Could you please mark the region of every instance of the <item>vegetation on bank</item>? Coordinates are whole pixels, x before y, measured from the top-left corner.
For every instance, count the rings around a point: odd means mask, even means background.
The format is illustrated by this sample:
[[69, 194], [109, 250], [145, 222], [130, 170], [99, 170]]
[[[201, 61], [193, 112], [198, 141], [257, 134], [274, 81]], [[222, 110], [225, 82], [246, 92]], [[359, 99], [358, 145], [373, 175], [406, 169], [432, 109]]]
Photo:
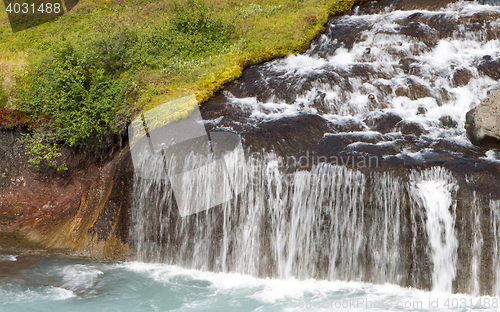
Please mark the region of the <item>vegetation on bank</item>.
[[152, 108], [169, 100], [194, 93], [199, 103], [205, 101], [226, 83], [239, 77], [244, 67], [289, 54], [303, 51], [322, 29], [329, 15], [344, 12], [351, 8], [355, 0], [165, 0], [161, 1], [131, 0], [105, 0], [101, 1], [81, 0], [73, 10], [55, 21], [12, 34], [3, 3], [0, 6], [0, 127], [27, 127], [31, 132], [23, 138], [33, 165], [47, 164], [64, 170], [64, 164], [54, 161], [61, 155], [58, 149], [62, 144], [94, 151], [102, 151], [114, 145], [124, 133], [132, 117], [140, 110]]

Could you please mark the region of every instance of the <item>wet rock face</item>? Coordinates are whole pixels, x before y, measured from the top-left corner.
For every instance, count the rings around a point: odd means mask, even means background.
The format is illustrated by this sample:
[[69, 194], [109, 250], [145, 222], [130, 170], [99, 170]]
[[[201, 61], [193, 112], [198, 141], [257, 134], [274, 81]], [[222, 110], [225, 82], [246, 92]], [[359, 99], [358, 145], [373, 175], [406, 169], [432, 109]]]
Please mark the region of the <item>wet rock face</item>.
[[481, 61], [477, 67], [479, 71], [492, 78], [492, 79], [499, 80], [500, 78], [500, 59], [492, 60], [490, 55], [485, 57], [483, 57], [483, 61]]
[[486, 148], [500, 148], [500, 91], [496, 91], [493, 96], [491, 96], [483, 100], [478, 106], [467, 113], [466, 118], [466, 123], [467, 135], [472, 144]]
[[419, 137], [424, 134], [427, 134], [427, 131], [420, 125], [421, 124], [404, 121], [398, 123], [395, 127], [404, 135], [413, 135], [417, 137]]
[[467, 69], [461, 68], [457, 68], [459, 69], [456, 69], [453, 75], [452, 82], [455, 87], [464, 86], [468, 84], [472, 77], [472, 73]]
[[299, 156], [314, 148], [322, 138], [325, 133], [332, 132], [335, 130], [325, 120], [315, 115], [304, 116], [299, 116], [286, 119], [279, 122], [269, 122], [263, 123], [259, 128], [246, 130], [244, 134], [246, 144], [254, 152], [258, 152], [262, 150], [273, 150], [277, 153], [282, 155]]
[[[0, 232], [22, 231], [28, 229], [44, 231], [68, 219], [77, 210], [80, 197], [83, 191], [84, 184], [89, 182], [85, 178], [86, 171], [81, 166], [82, 156], [67, 158], [67, 163], [71, 170], [74, 170], [73, 174], [66, 172], [57, 172], [51, 168], [43, 168], [39, 170], [29, 167], [28, 157], [18, 139], [22, 137], [20, 132], [16, 131], [0, 130]], [[87, 164], [87, 170], [92, 171]], [[64, 150], [65, 156], [68, 151]]]
[[456, 121], [450, 116], [444, 116], [439, 119], [439, 120], [441, 124], [444, 128], [452, 129], [457, 127], [458, 125], [457, 121]]
[[376, 117], [368, 117], [368, 118], [364, 120], [365, 124], [373, 130], [382, 133], [387, 133], [392, 131], [398, 123], [402, 121], [402, 118], [394, 114], [390, 113], [385, 113], [380, 116]]
[[412, 100], [417, 100], [421, 98], [430, 97], [432, 97], [432, 92], [426, 87], [422, 85], [417, 82], [410, 80], [408, 80], [406, 86], [404, 87], [400, 87], [395, 90], [395, 94], [398, 96], [402, 96], [410, 98]]
[[[83, 151], [76, 151], [63, 148], [62, 152], [69, 170], [57, 172], [54, 168], [43, 166], [39, 169], [29, 167], [29, 158], [26, 154], [22, 144], [18, 139], [22, 137], [19, 131], [0, 130], [0, 233], [15, 234], [22, 236], [26, 235], [26, 245], [35, 243], [39, 246], [76, 249], [88, 255], [103, 256], [107, 251], [102, 249], [105, 243], [100, 243], [100, 248], [88, 244], [95, 236], [95, 241], [108, 239], [113, 228], [113, 234], [119, 237], [120, 231], [115, 227], [118, 207], [110, 201], [102, 209], [103, 201], [107, 196], [109, 182], [112, 178], [113, 159], [116, 153], [103, 161], [99, 160]], [[103, 212], [95, 221], [100, 208]], [[94, 221], [96, 225], [89, 231]], [[125, 197], [120, 192], [117, 196]], [[118, 242], [114, 246], [118, 246], [122, 243]], [[107, 244], [108, 249], [113, 245]]]

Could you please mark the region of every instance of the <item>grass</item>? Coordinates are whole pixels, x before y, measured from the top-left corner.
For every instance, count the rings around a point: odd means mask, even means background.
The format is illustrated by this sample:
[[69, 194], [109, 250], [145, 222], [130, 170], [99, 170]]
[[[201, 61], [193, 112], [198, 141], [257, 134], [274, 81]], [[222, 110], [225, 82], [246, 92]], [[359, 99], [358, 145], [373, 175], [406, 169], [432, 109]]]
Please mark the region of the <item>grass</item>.
[[[7, 96], [10, 108], [25, 110], [40, 128], [40, 123], [48, 122], [46, 116], [40, 117], [40, 111], [35, 109], [41, 100], [34, 101], [25, 90], [36, 90], [43, 93], [43, 89], [32, 86], [41, 81], [29, 79], [31, 72], [45, 68], [40, 64], [51, 64], [50, 57], [64, 44], [72, 45], [90, 73], [104, 69], [103, 77], [112, 81], [127, 79], [134, 87], [132, 102], [134, 107], [128, 107], [129, 117], [144, 109], [149, 109], [173, 99], [194, 93], [199, 104], [207, 100], [225, 84], [239, 77], [245, 67], [290, 54], [305, 51], [312, 39], [320, 33], [329, 16], [348, 11], [356, 0], [187, 0], [187, 5], [179, 0], [150, 1], [140, 0], [82, 0], [72, 11], [54, 21], [16, 33], [11, 31], [3, 2], [0, 3], [0, 85]], [[65, 137], [58, 137], [52, 141], [65, 140]], [[31, 106], [24, 105], [31, 100]]]

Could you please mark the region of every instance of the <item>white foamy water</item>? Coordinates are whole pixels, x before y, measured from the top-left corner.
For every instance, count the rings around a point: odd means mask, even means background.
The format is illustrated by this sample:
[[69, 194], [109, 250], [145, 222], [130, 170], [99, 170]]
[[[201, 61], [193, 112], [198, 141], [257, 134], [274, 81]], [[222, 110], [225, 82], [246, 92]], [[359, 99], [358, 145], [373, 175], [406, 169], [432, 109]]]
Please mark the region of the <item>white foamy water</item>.
[[[0, 284], [0, 311], [18, 311], [199, 311], [207, 312], [224, 311], [257, 311], [261, 312], [296, 311], [468, 311], [496, 311], [499, 298], [486, 296], [476, 297], [429, 292], [386, 284], [377, 285], [366, 283], [333, 281], [285, 279], [262, 279], [235, 273], [216, 273], [182, 268], [177, 266], [134, 262], [122, 263], [94, 263], [82, 260], [64, 260], [47, 258], [41, 263], [34, 263], [24, 271], [12, 274], [7, 282]], [[80, 276], [80, 272], [101, 272], [96, 277], [102, 282], [86, 285], [85, 292], [74, 292], [58, 286], [68, 276]], [[96, 294], [89, 297], [87, 293]]]
[[456, 267], [458, 243], [455, 232], [455, 214], [456, 204], [454, 204], [452, 192], [456, 192], [457, 188], [456, 182], [450, 174], [438, 167], [419, 173], [415, 173], [411, 187], [411, 193], [419, 204], [425, 211], [426, 221], [426, 230], [430, 246], [433, 268], [432, 278], [433, 290], [446, 293], [451, 293], [452, 289], [452, 283], [455, 279], [456, 275]]
[[66, 266], [61, 272], [63, 276], [62, 278], [64, 282], [63, 286], [69, 289], [73, 290], [79, 288], [87, 289], [93, 287], [99, 277], [99, 276], [103, 274], [101, 270], [83, 265], [75, 265], [73, 266]]
[[[262, 94], [243, 97], [227, 92], [228, 104], [251, 112], [249, 123], [257, 123], [263, 121], [307, 114], [318, 114], [329, 120], [340, 117], [350, 117], [359, 121], [386, 113], [396, 114], [406, 121], [419, 124], [427, 131], [426, 136], [435, 139], [445, 137], [469, 146], [464, 131], [465, 114], [487, 96], [488, 90], [497, 85], [497, 81], [479, 71], [477, 65], [482, 62], [485, 55], [495, 59], [500, 56], [500, 40], [488, 34], [500, 32], [500, 20], [495, 18], [487, 23], [489, 27], [471, 28], [469, 19], [476, 14], [494, 14], [500, 12], [500, 8], [465, 1], [452, 4], [438, 11], [415, 10], [411, 11], [391, 11], [380, 14], [344, 16], [334, 19], [327, 27], [326, 31], [311, 47], [306, 53], [270, 62], [260, 67], [261, 77], [251, 83], [267, 90]], [[451, 118], [455, 124], [445, 126], [441, 121], [442, 117]], [[453, 79], [464, 71], [463, 81]], [[440, 26], [445, 24], [454, 25], [450, 29]], [[351, 36], [345, 36], [344, 32], [352, 32]]]
[[16, 305], [20, 306], [27, 305], [31, 303], [38, 303], [38, 304], [49, 301], [58, 301], [71, 298], [76, 296], [71, 291], [63, 288], [50, 286], [46, 287], [39, 287], [21, 288], [14, 285], [2, 285], [0, 288], [0, 304], [3, 306]]
[[13, 255], [0, 255], [0, 261], [17, 261], [17, 257]]

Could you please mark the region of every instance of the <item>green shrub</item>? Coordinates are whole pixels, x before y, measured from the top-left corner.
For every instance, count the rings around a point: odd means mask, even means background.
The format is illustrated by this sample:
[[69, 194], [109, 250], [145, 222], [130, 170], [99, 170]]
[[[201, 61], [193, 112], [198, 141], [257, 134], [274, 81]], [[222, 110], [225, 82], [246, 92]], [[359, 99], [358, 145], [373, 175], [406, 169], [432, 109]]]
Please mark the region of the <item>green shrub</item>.
[[123, 112], [126, 100], [125, 95], [129, 84], [129, 80], [113, 76], [117, 67], [110, 67], [116, 59], [109, 59], [110, 63], [96, 64], [90, 62], [86, 55], [79, 53], [72, 44], [65, 42], [61, 47], [57, 48], [53, 56], [46, 58], [29, 71], [28, 78], [29, 90], [24, 104], [29, 111], [39, 124], [43, 124], [48, 132], [54, 134], [57, 139], [62, 140], [70, 146], [74, 146], [92, 137], [97, 137], [97, 143], [102, 142], [106, 136], [117, 131], [114, 119], [117, 114]]
[[91, 60], [98, 67], [104, 69], [105, 72], [112, 75], [117, 75], [133, 67], [135, 59], [133, 55], [136, 46], [140, 46], [138, 35], [134, 30], [126, 28], [119, 28], [118, 30], [103, 35], [92, 42], [91, 50], [89, 52]]
[[62, 154], [59, 149], [57, 144], [50, 141], [53, 141], [48, 139], [44, 138], [43, 134], [39, 132], [34, 132], [36, 133], [24, 134], [23, 138], [18, 141], [25, 144], [26, 153], [32, 157], [29, 160], [30, 165], [37, 168], [41, 168], [42, 164], [46, 163], [50, 167], [57, 167], [57, 171], [64, 170], [68, 170], [64, 160], [61, 160]]
[[25, 139], [28, 154], [32, 156], [32, 165], [39, 166], [41, 160], [49, 160], [49, 166], [55, 166], [53, 159], [60, 156], [60, 152], [56, 150], [55, 142], [63, 142], [71, 147], [76, 146], [83, 146], [93, 151], [107, 147], [112, 141], [112, 136], [123, 133], [127, 124], [120, 121], [122, 117], [129, 118], [131, 111], [129, 103], [135, 99], [131, 94], [132, 85], [130, 80], [124, 76], [118, 75], [119, 71], [115, 65], [121, 61], [112, 54], [96, 54], [105, 61], [96, 63], [94, 54], [87, 55], [88, 49], [78, 49], [71, 43], [64, 41], [61, 45], [54, 47], [52, 54], [37, 62], [31, 64], [27, 76], [27, 87], [21, 107], [31, 115], [35, 123], [35, 134]]
[[8, 98], [3, 88], [3, 85], [0, 77], [0, 108], [4, 107], [7, 104]]

